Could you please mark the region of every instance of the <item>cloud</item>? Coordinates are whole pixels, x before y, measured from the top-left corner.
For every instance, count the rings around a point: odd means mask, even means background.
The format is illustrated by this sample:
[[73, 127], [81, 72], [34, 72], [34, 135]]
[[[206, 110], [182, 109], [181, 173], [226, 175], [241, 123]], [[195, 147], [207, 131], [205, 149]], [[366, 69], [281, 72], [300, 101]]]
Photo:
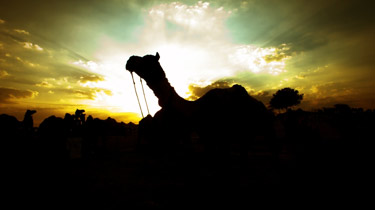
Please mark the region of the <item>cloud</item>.
[[[78, 86], [77, 82], [79, 81], [81, 76], [90, 75], [94, 74], [88, 70], [79, 68], [71, 64], [73, 59], [83, 59], [82, 57], [78, 57], [66, 48], [61, 47], [57, 44], [52, 44], [47, 40], [41, 38], [30, 30], [22, 30], [28, 27], [21, 25], [22, 29], [13, 29], [12, 25], [8, 24], [0, 32], [0, 47], [3, 53], [0, 53], [0, 78], [2, 78], [1, 86], [8, 88], [33, 89], [39, 90], [41, 94], [39, 98], [40, 101], [42, 96], [46, 102], [48, 99], [44, 93], [46, 92], [45, 88], [66, 88], [70, 85], [74, 87]], [[27, 37], [23, 36], [29, 33]]]
[[97, 87], [91, 84], [102, 80], [99, 76], [88, 75], [86, 76], [81, 76], [79, 80], [76, 80], [75, 76], [73, 77], [63, 77], [58, 79], [52, 78], [46, 78], [34, 85], [37, 87], [44, 88], [39, 90], [44, 93], [52, 94], [56, 93], [56, 96], [58, 96], [65, 101], [69, 101], [78, 99], [85, 100], [85, 99], [94, 100], [104, 95], [109, 96], [113, 95], [112, 91], [105, 88]]
[[24, 42], [23, 45], [24, 48], [29, 49], [40, 51], [43, 51], [44, 49], [38, 45], [36, 44], [34, 44], [30, 42]]
[[12, 60], [15, 61], [19, 63], [24, 65], [23, 68], [26, 67], [36, 67], [40, 66], [39, 64], [31, 62], [28, 60], [22, 58], [18, 56], [14, 56], [8, 53], [6, 53], [5, 56], [10, 59], [14, 59]]
[[0, 79], [2, 79], [10, 76], [10, 75], [7, 71], [3, 70], [0, 70]]
[[[238, 71], [249, 71], [257, 73], [262, 72], [272, 74], [278, 74], [285, 71], [285, 60], [291, 57], [286, 53], [289, 49], [287, 45], [283, 44], [279, 47], [273, 47], [263, 48], [255, 45], [245, 44], [235, 44], [231, 38], [226, 24], [228, 19], [232, 14], [232, 10], [227, 10], [222, 7], [217, 8], [212, 6], [207, 2], [199, 2], [194, 5], [187, 5], [177, 2], [158, 5], [149, 10], [144, 29], [140, 35], [140, 40], [144, 43], [148, 44], [157, 43], [155, 47], [158, 47], [161, 54], [174, 61], [173, 64], [166, 62], [167, 67], [176, 68], [181, 68], [181, 66], [174, 65], [184, 63], [189, 65], [185, 69], [192, 74], [189, 79], [198, 78], [198, 80], [207, 80], [212, 82], [223, 76], [232, 75]], [[204, 75], [198, 74], [204, 69]], [[214, 79], [207, 75], [214, 75]]]
[[7, 28], [4, 30], [0, 31], [0, 35], [2, 35], [2, 39], [6, 41], [9, 45], [11, 40], [12, 41], [13, 41], [17, 43], [22, 43], [27, 41], [23, 38], [19, 36], [21, 34], [17, 33], [13, 33], [16, 32]]
[[29, 35], [31, 34], [27, 31], [22, 29], [14, 29], [14, 31], [20, 34]]
[[[200, 35], [203, 39], [211, 41], [214, 40], [223, 39], [223, 38], [227, 32], [226, 30], [225, 21], [233, 11], [228, 11], [221, 7], [217, 8], [211, 7], [209, 2], [199, 2], [194, 5], [188, 5], [178, 2], [174, 2], [169, 4], [162, 4], [155, 6], [148, 11], [147, 21], [147, 25], [149, 25], [155, 29], [162, 29], [159, 34], [159, 38], [165, 38], [168, 34], [174, 36], [173, 32], [183, 36], [188, 39], [192, 38], [196, 35]], [[185, 35], [181, 34], [183, 32], [188, 32]], [[166, 27], [171, 25], [176, 27]]]
[[188, 98], [188, 100], [193, 100], [193, 101], [198, 99], [204, 95], [209, 91], [213, 89], [217, 89], [230, 88], [231, 86], [228, 82], [224, 81], [219, 81], [203, 87], [196, 85], [193, 84], [189, 85], [189, 91], [190, 95]]
[[84, 84], [88, 82], [95, 82], [104, 81], [104, 78], [100, 76], [96, 75], [84, 75], [86, 76], [81, 76], [79, 80], [80, 83]]
[[72, 64], [79, 66], [92, 71], [96, 71], [99, 67], [100, 68], [99, 64], [95, 63], [97, 62], [91, 61], [84, 61], [80, 59], [80, 60], [72, 62]]
[[311, 86], [310, 90], [314, 97], [318, 99], [320, 98], [331, 97], [338, 98], [343, 97], [349, 95], [353, 95], [353, 93], [357, 92], [351, 87], [347, 87], [341, 82], [329, 82], [325, 83], [314, 85]]
[[7, 104], [15, 103], [20, 99], [33, 98], [37, 96], [39, 92], [27, 90], [23, 90], [8, 88], [0, 88], [0, 103]]
[[362, 92], [352, 87], [348, 87], [345, 82], [323, 82], [321, 83], [312, 85], [309, 87], [303, 88], [299, 91], [304, 94], [304, 98], [300, 105], [302, 109], [303, 108], [311, 109], [313, 107], [317, 108], [324, 107], [329, 107], [334, 105], [338, 103], [349, 104], [350, 106], [357, 107], [359, 104], [360, 98], [364, 99], [365, 97]]
[[71, 92], [75, 96], [79, 98], [85, 99], [89, 99], [91, 100], [95, 99], [95, 91], [91, 91], [87, 90], [86, 91], [80, 90], [73, 90], [68, 92]]
[[296, 75], [294, 78], [301, 80], [306, 78], [306, 76], [304, 75]]
[[59, 91], [65, 92], [66, 93], [70, 96], [73, 96], [73, 98], [78, 99], [84, 99], [95, 100], [98, 96], [103, 94], [109, 96], [113, 95], [112, 91], [104, 89], [94, 88], [85, 88], [83, 89], [60, 89]]
[[277, 75], [281, 73], [286, 72], [285, 67], [285, 61], [291, 57], [285, 54], [283, 49], [286, 44], [282, 44], [282, 48], [272, 47], [268, 48], [264, 48], [258, 47], [254, 45], [244, 45], [236, 47], [234, 53], [230, 54], [230, 58], [231, 62], [235, 65], [235, 67], [255, 73], [266, 73], [274, 75]]
[[270, 103], [269, 102], [273, 96], [273, 94], [274, 92], [275, 94], [276, 90], [263, 90], [265, 91], [251, 92], [250, 91], [250, 95], [256, 99], [262, 102], [266, 105]]
[[289, 58], [290, 56], [291, 58], [291, 53], [288, 51], [290, 51], [290, 47], [285, 44], [283, 44], [278, 48], [274, 48], [273, 53], [264, 56], [266, 62], [269, 63], [275, 61], [279, 62]]
[[38, 87], [51, 88], [53, 88], [55, 86], [50, 83], [46, 81], [44, 81], [35, 85]]

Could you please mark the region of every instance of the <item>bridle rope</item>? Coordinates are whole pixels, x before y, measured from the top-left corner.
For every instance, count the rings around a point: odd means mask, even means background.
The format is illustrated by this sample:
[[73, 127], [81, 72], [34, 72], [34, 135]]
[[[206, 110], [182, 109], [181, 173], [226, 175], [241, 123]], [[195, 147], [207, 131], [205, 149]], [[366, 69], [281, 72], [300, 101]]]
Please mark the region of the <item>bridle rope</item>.
[[[141, 105], [137, 92], [135, 83], [133, 73], [132, 71], [129, 71], [131, 75], [133, 82], [135, 92], [139, 106], [141, 113], [143, 119], [144, 117]], [[142, 88], [143, 90], [143, 85]]]
[[146, 95], [145, 94], [143, 85], [142, 78], [140, 78], [140, 81], [143, 93], [146, 106], [148, 113], [149, 116], [150, 114], [150, 110], [149, 112], [148, 104], [146, 99]]

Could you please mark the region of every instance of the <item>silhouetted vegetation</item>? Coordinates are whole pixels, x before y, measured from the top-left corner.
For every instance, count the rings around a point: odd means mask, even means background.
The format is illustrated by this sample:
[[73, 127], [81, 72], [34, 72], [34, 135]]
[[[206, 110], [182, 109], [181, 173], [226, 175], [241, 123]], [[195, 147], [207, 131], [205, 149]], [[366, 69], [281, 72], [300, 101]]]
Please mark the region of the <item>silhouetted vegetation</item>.
[[300, 104], [302, 99], [303, 99], [303, 94], [299, 94], [298, 90], [296, 90], [289, 88], [284, 88], [282, 89], [277, 91], [273, 96], [270, 101], [270, 107], [274, 109], [286, 109], [289, 107], [291, 107]]

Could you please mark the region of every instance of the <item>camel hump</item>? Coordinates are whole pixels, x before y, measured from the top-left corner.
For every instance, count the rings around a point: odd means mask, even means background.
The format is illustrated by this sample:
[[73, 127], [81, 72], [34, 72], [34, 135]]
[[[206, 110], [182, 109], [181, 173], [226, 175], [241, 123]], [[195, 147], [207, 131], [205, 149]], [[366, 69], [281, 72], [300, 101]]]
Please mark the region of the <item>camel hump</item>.
[[235, 84], [231, 87], [233, 88], [245, 90], [246, 89], [242, 86], [238, 84]]
[[209, 91], [204, 95], [200, 98], [200, 99], [204, 101], [210, 98], [211, 101], [213, 97], [214, 98], [215, 98], [226, 101], [237, 100], [245, 100], [250, 98], [257, 101], [256, 99], [252, 98], [244, 87], [238, 84], [236, 84], [229, 88], [216, 88]]
[[233, 90], [234, 88], [234, 92], [235, 92], [240, 95], [241, 95], [251, 102], [251, 103], [256, 104], [262, 109], [266, 109], [265, 105], [260, 101], [251, 96], [243, 86], [236, 84], [231, 87]]
[[231, 87], [231, 88], [233, 91], [238, 93], [239, 94], [248, 96], [249, 95], [245, 88], [242, 86], [238, 84], [236, 84]]
[[245, 115], [247, 113], [251, 115], [259, 115], [266, 114], [267, 110], [264, 104], [248, 94], [247, 90], [243, 86], [236, 84], [229, 88], [221, 89], [219, 88], [213, 89], [208, 92], [203, 96], [196, 101], [198, 105], [205, 108], [203, 110], [210, 112], [215, 110], [221, 112], [221, 114], [223, 110], [232, 110], [227, 113], [232, 113], [238, 111]]

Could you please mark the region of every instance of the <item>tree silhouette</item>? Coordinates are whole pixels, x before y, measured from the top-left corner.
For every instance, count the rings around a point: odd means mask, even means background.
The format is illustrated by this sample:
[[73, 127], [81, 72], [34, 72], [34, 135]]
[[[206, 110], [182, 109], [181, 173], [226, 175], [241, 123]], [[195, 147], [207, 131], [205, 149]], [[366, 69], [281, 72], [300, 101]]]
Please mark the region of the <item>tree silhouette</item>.
[[300, 103], [303, 98], [303, 94], [299, 94], [298, 90], [295, 90], [291, 88], [287, 87], [277, 91], [273, 96], [270, 101], [270, 107], [274, 109], [284, 109], [300, 104]]

